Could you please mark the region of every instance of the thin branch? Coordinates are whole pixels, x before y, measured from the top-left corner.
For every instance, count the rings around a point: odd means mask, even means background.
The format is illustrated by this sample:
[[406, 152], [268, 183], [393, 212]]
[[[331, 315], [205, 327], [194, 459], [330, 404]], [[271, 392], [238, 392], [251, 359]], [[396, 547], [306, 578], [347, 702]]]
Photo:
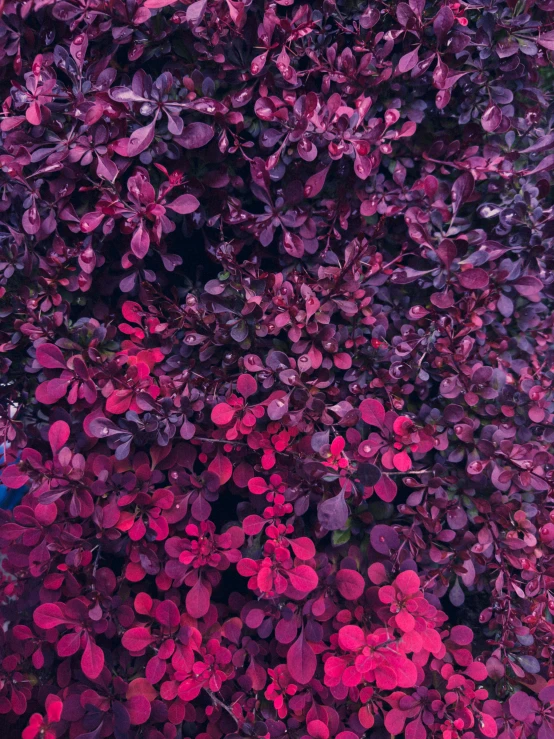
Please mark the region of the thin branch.
[[93, 567], [93, 574], [92, 572], [93, 577], [96, 575], [102, 550], [102, 549], [101, 545], [98, 545], [98, 546]]
[[234, 720], [238, 728], [240, 726], [239, 722], [237, 718], [234, 714], [231, 708], [225, 704], [222, 700], [217, 697], [213, 691], [208, 688], [204, 687], [204, 691], [208, 694], [213, 704], [218, 706], [227, 712]]

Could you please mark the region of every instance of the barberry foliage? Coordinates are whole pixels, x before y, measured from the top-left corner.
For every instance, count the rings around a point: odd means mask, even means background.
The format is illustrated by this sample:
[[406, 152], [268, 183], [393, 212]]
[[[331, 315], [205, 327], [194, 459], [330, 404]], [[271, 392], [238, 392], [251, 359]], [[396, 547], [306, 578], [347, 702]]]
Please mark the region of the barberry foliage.
[[554, 0], [2, 0], [0, 23], [0, 440], [6, 447], [2, 483], [26, 493], [13, 511], [0, 510], [0, 618], [0, 705], [5, 735], [27, 739], [257, 739], [554, 739], [554, 104]]

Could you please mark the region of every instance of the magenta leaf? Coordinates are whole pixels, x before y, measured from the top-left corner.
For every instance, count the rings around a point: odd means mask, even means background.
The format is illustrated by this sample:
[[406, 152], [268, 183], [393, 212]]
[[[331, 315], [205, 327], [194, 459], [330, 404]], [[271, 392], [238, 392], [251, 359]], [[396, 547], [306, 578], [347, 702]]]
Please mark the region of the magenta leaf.
[[354, 570], [342, 569], [336, 574], [336, 581], [337, 587], [341, 595], [347, 600], [353, 601], [359, 599], [363, 595], [365, 588], [365, 583], [362, 575]]
[[316, 550], [313, 541], [307, 537], [301, 537], [288, 540], [296, 557], [302, 560], [309, 560], [315, 556]]
[[485, 289], [488, 286], [489, 280], [487, 273], [482, 268], [470, 268], [469, 270], [465, 270], [459, 274], [459, 283], [465, 288], [469, 290]]
[[147, 149], [153, 141], [155, 133], [155, 118], [151, 123], [141, 128], [136, 129], [130, 136], [127, 148], [127, 156], [130, 157], [136, 156]]
[[502, 118], [502, 114], [500, 109], [497, 105], [491, 104], [486, 109], [481, 118], [481, 122], [483, 127], [485, 131], [492, 132], [496, 130], [499, 126], [501, 122]]
[[318, 584], [318, 578], [316, 572], [310, 567], [306, 565], [299, 565], [288, 572], [288, 576], [293, 587], [297, 590], [303, 593], [307, 593], [315, 589]]
[[96, 645], [92, 639], [88, 638], [81, 660], [81, 666], [84, 673], [91, 680], [98, 678], [104, 666], [104, 654], [101, 648]]
[[450, 636], [453, 641], [458, 645], [465, 646], [471, 643], [474, 637], [472, 630], [468, 627], [463, 625], [457, 625], [452, 628]]
[[360, 405], [359, 410], [363, 421], [367, 424], [381, 428], [383, 426], [385, 419], [385, 410], [381, 402], [371, 399], [363, 401]]
[[130, 717], [131, 725], [138, 726], [147, 722], [151, 713], [151, 703], [144, 695], [135, 695], [128, 700], [125, 705]]
[[235, 413], [235, 410], [226, 403], [220, 403], [215, 406], [212, 410], [211, 414], [211, 418], [214, 423], [218, 425], [226, 425], [232, 421]]
[[520, 690], [513, 694], [509, 699], [509, 709], [512, 716], [516, 719], [521, 721], [525, 721], [532, 709], [531, 699], [526, 693]]
[[207, 586], [203, 583], [200, 577], [186, 595], [186, 604], [187, 612], [194, 618], [201, 618], [207, 614], [210, 604], [210, 591]]
[[208, 144], [214, 136], [214, 130], [212, 126], [201, 122], [194, 122], [184, 127], [182, 132], [176, 140], [186, 149], [198, 149]]
[[326, 167], [321, 170], [307, 179], [304, 188], [305, 197], [310, 198], [315, 198], [322, 190], [325, 184], [327, 175], [329, 171], [330, 167]]
[[309, 643], [305, 640], [303, 631], [298, 638], [287, 651], [287, 665], [292, 678], [297, 682], [303, 685], [308, 684], [314, 676], [317, 665], [316, 657], [312, 648]]
[[43, 629], [50, 629], [63, 624], [67, 622], [60, 607], [60, 606], [54, 603], [45, 603], [45, 604], [38, 606], [33, 613], [33, 619], [36, 625]]
[[2, 475], [2, 482], [7, 488], [16, 489], [26, 484], [29, 479], [28, 475], [20, 471], [17, 465], [13, 464], [4, 468]]
[[545, 33], [540, 33], [536, 41], [543, 47], [549, 50], [554, 51], [554, 31], [549, 31]]
[[442, 45], [444, 43], [449, 32], [453, 26], [455, 21], [455, 16], [451, 9], [448, 5], [443, 5], [433, 20], [433, 29], [437, 38], [438, 45]]
[[68, 657], [73, 655], [80, 649], [81, 639], [81, 635], [78, 633], [71, 633], [63, 636], [61, 638], [57, 644], [57, 652], [60, 657]]
[[[469, 172], [465, 172], [456, 179], [452, 186], [452, 193], [451, 193], [454, 215], [458, 211], [462, 204], [466, 202], [471, 196], [473, 194], [475, 183], [473, 176]], [[444, 6], [444, 9], [448, 6]]]
[[57, 346], [50, 344], [41, 344], [36, 351], [36, 357], [41, 366], [50, 369], [65, 369], [66, 365], [62, 352]]
[[70, 432], [69, 425], [64, 421], [56, 421], [50, 428], [48, 432], [48, 437], [53, 453], [55, 454], [65, 445], [69, 438]]
[[155, 612], [155, 616], [159, 623], [171, 629], [176, 628], [180, 622], [180, 614], [178, 609], [174, 602], [169, 600], [165, 600], [158, 604]]
[[150, 633], [146, 627], [135, 627], [128, 630], [123, 634], [122, 641], [122, 645], [128, 650], [133, 653], [143, 651], [154, 641], [154, 637]]
[[172, 202], [166, 205], [168, 208], [182, 215], [190, 214], [198, 209], [200, 204], [197, 198], [189, 194], [185, 194], [178, 197]]

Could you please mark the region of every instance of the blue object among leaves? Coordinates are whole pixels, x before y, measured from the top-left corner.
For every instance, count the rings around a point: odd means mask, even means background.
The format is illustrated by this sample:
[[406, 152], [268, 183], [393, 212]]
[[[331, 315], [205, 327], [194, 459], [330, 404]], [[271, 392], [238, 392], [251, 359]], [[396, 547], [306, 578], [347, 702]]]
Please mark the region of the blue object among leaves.
[[[27, 489], [25, 486], [22, 487], [16, 490], [7, 488], [6, 486], [0, 484], [0, 508], [5, 509], [13, 509], [21, 500]], [[4, 445], [0, 445], [0, 465], [3, 465], [4, 461]]]

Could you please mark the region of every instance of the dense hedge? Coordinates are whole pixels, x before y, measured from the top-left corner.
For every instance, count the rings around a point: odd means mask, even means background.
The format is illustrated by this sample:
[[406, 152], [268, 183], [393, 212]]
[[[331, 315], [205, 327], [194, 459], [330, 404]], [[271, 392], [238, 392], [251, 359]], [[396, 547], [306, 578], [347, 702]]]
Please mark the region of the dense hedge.
[[553, 122], [554, 0], [363, 0], [145, 0], [3, 0], [0, 22], [0, 185], [0, 427], [7, 457], [2, 479], [7, 488], [27, 490], [14, 511], [0, 511], [0, 545], [5, 573], [0, 584], [0, 709], [5, 737], [92, 739], [240, 739], [435, 739], [554, 739], [554, 303]]

